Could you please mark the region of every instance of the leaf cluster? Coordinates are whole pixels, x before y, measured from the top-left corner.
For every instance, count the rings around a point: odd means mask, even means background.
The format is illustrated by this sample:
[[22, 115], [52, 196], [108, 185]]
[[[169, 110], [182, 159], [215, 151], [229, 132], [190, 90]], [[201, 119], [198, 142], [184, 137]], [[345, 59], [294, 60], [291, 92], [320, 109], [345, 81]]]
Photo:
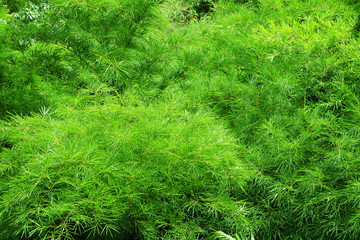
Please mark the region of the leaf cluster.
[[4, 139], [12, 144], [11, 149], [5, 147], [0, 154], [1, 194], [1, 234], [9, 239], [25, 238], [46, 239], [77, 239], [81, 238], [98, 239], [136, 239], [140, 237], [146, 239], [181, 239], [186, 235], [191, 239], [207, 235], [210, 229], [233, 228], [240, 232], [246, 232], [249, 228], [247, 218], [248, 206], [232, 192], [241, 192], [250, 173], [237, 159], [238, 150], [234, 139], [212, 116], [205, 112], [189, 113], [177, 104], [164, 103], [150, 107], [113, 104], [91, 106], [81, 109], [52, 111], [46, 108], [31, 117], [13, 117], [10, 123], [4, 123], [1, 132]]

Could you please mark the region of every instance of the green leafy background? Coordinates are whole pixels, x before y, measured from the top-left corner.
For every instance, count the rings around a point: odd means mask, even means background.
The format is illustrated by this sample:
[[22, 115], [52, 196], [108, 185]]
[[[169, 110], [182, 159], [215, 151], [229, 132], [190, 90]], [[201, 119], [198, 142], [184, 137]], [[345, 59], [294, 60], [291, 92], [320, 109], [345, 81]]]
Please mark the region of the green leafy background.
[[360, 126], [360, 85], [359, 4], [351, 0], [182, 0], [117, 0], [109, 1], [75, 0], [21, 1], [3, 0], [0, 8], [0, 239], [289, 239], [359, 239], [360, 230]]

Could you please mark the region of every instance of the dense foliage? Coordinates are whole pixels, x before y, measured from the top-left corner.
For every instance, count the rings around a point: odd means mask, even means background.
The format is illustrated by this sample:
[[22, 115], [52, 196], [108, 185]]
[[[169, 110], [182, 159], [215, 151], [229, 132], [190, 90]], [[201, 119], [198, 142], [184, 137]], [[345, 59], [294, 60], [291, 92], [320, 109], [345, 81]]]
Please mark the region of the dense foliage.
[[5, 0], [0, 7], [0, 144], [0, 239], [267, 239], [360, 239], [360, 164], [360, 80], [359, 5], [353, 0], [185, 0], [181, 1], [137, 0], [96, 1], [90, 0], [59, 0], [37, 1]]

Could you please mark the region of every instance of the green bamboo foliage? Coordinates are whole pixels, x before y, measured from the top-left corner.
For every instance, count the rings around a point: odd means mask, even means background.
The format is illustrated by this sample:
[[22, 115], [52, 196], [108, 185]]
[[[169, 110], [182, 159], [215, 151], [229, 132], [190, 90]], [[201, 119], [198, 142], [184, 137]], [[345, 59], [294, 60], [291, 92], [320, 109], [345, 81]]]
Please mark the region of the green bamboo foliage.
[[350, 238], [357, 239], [355, 228], [358, 208], [354, 201], [356, 194], [353, 187], [357, 183], [358, 173], [353, 168], [357, 163], [358, 129], [358, 85], [357, 60], [358, 51], [350, 50], [360, 46], [352, 34], [357, 15], [353, 8], [340, 1], [333, 1], [330, 8], [327, 1], [300, 2], [296, 1], [260, 1], [259, 6], [245, 5], [217, 4], [219, 14], [212, 24], [202, 23], [191, 26], [194, 32], [203, 33], [188, 43], [192, 46], [183, 50], [193, 56], [202, 55], [199, 69], [195, 64], [191, 64], [191, 81], [185, 89], [180, 83], [182, 89], [193, 101], [202, 101], [224, 119], [247, 147], [247, 154], [243, 157], [258, 170], [258, 174], [254, 176], [247, 186], [249, 201], [254, 204], [254, 226], [257, 230], [255, 236], [260, 239], [331, 239]]
[[41, 105], [47, 103], [46, 98], [42, 96], [37, 85], [37, 81], [36, 74], [33, 70], [25, 57], [14, 42], [14, 40], [19, 40], [12, 33], [11, 18], [6, 7], [0, 4], [0, 118], [4, 117], [8, 112], [22, 114], [27, 114], [41, 107]]
[[[360, 222], [359, 207], [359, 79], [359, 43], [358, 39], [359, 7], [356, 1], [340, 0], [175, 1], [104, 1], [55, 1], [23, 3], [11, 1], [12, 17], [3, 10], [0, 27], [0, 88], [2, 109], [12, 109], [12, 116], [0, 123], [0, 232], [5, 239], [283, 239], [358, 239]], [[183, 17], [202, 3], [211, 4], [211, 13], [189, 20]], [[41, 99], [47, 99], [40, 104], [35, 101], [27, 108], [24, 102]], [[22, 101], [12, 101], [8, 96], [26, 96]], [[17, 116], [14, 112], [26, 113], [30, 116]]]
[[190, 113], [168, 103], [150, 107], [109, 105], [89, 107], [81, 110], [51, 112], [48, 108], [35, 116], [26, 118], [14, 117], [10, 124], [4, 123], [1, 132], [5, 139], [13, 145], [12, 150], [4, 148], [1, 154], [1, 223], [0, 228], [3, 236], [9, 236], [9, 239], [27, 238], [44, 239], [76, 239], [83, 237], [94, 239], [134, 239], [140, 237], [146, 239], [181, 239], [185, 236], [192, 240], [211, 233], [210, 228], [234, 229], [245, 234], [252, 228], [246, 218], [249, 210], [243, 199], [234, 196], [232, 192], [243, 192], [245, 182], [249, 175], [246, 165], [237, 160], [237, 148], [234, 138], [206, 112]]
[[93, 72], [99, 81], [108, 83], [119, 88], [126, 84], [132, 73], [123, 67], [123, 61], [127, 59], [127, 51], [132, 48], [136, 38], [143, 34], [147, 27], [154, 20], [154, 7], [159, 3], [151, 0], [140, 0], [138, 1], [88, 1], [84, 2], [74, 1], [56, 1], [52, 2], [52, 12], [50, 17], [50, 25], [45, 27], [44, 38], [53, 43], [57, 44], [61, 44], [76, 57], [82, 66], [86, 66], [86, 71]]
[[35, 66], [41, 71], [49, 72], [53, 77], [48, 80], [59, 79], [67, 80], [67, 84], [80, 87], [101, 82], [109, 84], [120, 89], [130, 82], [131, 70], [124, 67], [124, 61], [128, 60], [128, 51], [134, 47], [134, 41], [146, 31], [146, 27], [153, 23], [156, 16], [155, 8], [160, 1], [147, 0], [131, 1], [54, 1], [36, 5], [29, 3], [25, 9], [16, 15], [16, 27], [23, 29], [21, 35], [26, 39], [30, 38], [33, 40], [28, 51], [35, 57]]

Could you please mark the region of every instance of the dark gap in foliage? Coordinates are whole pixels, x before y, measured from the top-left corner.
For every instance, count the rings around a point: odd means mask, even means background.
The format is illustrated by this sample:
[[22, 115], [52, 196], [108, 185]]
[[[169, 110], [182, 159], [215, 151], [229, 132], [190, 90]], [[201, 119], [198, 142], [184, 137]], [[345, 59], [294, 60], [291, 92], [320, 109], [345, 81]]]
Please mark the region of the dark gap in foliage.
[[45, 0], [30, 0], [32, 1], [26, 0], [4, 0], [4, 5], [6, 5], [9, 10], [9, 14], [14, 13], [21, 11], [24, 7], [24, 6], [30, 2], [34, 4], [38, 4], [42, 2], [48, 2]]
[[214, 13], [213, 9], [214, 7], [214, 2], [218, 1], [216, 0], [199, 0], [201, 1], [197, 1], [191, 6], [187, 8], [186, 8], [182, 11], [183, 17], [184, 22], [187, 23], [192, 19], [196, 19], [199, 20], [206, 15]]
[[193, 6], [193, 8], [196, 12], [198, 16], [199, 19], [206, 14], [210, 13], [214, 13], [213, 12], [212, 8], [213, 10], [214, 5], [213, 1], [205, 0], [200, 1], [200, 2]]
[[9, 142], [5, 141], [6, 142], [1, 143], [1, 147], [11, 149], [13, 146], [14, 145]]
[[6, 139], [5, 139], [1, 141], [0, 144], [0, 153], [4, 148], [7, 149], [12, 149], [14, 145], [13, 143]]
[[224, 96], [219, 96], [213, 95], [215, 96], [210, 96], [209, 101], [209, 105], [221, 116], [228, 116], [233, 110], [232, 106], [230, 106], [227, 102], [227, 100], [231, 99], [231, 96], [226, 95]]
[[34, 112], [38, 112], [38, 111], [42, 106], [47, 105], [47, 100], [40, 94], [36, 90], [30, 91], [24, 87], [24, 89], [20, 88], [8, 89], [8, 92], [0, 92], [0, 102], [3, 102], [0, 106], [0, 118], [5, 118], [9, 114], [29, 115]]
[[313, 103], [319, 103], [322, 101], [327, 100], [323, 97], [327, 95], [327, 86], [328, 84], [335, 75], [337, 73], [332, 69], [327, 70], [322, 76], [317, 77], [313, 86], [309, 87], [306, 88], [306, 101]]
[[10, 14], [16, 12], [20, 11], [21, 7], [22, 9], [25, 4], [25, 1], [23, 0], [4, 0], [4, 4], [8, 7]]
[[[214, 3], [218, 2], [218, 0], [196, 0], [191, 6], [186, 8], [182, 10], [182, 19], [185, 24], [189, 22], [191, 19], [195, 19], [200, 20], [205, 16], [212, 14], [214, 14], [214, 10], [215, 6]], [[258, 8], [260, 4], [261, 3], [257, 0], [234, 0], [229, 2], [236, 4], [243, 4], [253, 8]]]
[[78, 240], [129, 240], [142, 239], [135, 236], [137, 235], [134, 233], [130, 233], [122, 235], [120, 233], [112, 232], [111, 234], [109, 233], [108, 235], [100, 234], [96, 234], [94, 235], [86, 233], [82, 233], [81, 235], [73, 236], [72, 235], [73, 239]]
[[360, 29], [360, 15], [358, 15], [357, 19], [352, 31], [354, 37], [359, 37]]
[[353, 27], [352, 31], [352, 35], [356, 38], [360, 36], [359, 33], [360, 35], [360, 2], [357, 0], [344, 0], [345, 3], [353, 7], [359, 14], [356, 21], [355, 25]]

